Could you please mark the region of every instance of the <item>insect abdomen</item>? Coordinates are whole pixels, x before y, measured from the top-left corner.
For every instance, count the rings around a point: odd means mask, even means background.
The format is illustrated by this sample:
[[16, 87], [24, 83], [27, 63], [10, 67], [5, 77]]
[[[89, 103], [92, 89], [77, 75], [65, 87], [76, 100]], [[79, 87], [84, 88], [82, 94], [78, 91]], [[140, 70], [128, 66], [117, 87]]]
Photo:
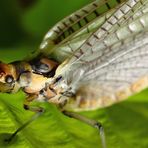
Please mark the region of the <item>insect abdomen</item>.
[[113, 90], [109, 88], [103, 88], [99, 86], [95, 85], [85, 85], [80, 88], [79, 89], [77, 93], [76, 97], [70, 100], [69, 101], [65, 107], [66, 109], [71, 110], [78, 111], [93, 110], [109, 106], [116, 103], [120, 102], [126, 99], [130, 96], [139, 92], [148, 87], [148, 76], [144, 76], [142, 77], [129, 86], [120, 89], [114, 90]]

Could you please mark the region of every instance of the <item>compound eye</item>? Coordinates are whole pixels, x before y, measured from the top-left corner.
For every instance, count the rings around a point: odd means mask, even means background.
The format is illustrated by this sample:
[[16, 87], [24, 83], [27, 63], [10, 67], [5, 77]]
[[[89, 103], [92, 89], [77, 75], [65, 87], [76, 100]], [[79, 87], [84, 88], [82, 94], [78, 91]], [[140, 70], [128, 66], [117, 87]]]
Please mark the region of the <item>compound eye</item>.
[[12, 83], [14, 80], [13, 76], [9, 75], [8, 74], [5, 78], [5, 82], [8, 83]]

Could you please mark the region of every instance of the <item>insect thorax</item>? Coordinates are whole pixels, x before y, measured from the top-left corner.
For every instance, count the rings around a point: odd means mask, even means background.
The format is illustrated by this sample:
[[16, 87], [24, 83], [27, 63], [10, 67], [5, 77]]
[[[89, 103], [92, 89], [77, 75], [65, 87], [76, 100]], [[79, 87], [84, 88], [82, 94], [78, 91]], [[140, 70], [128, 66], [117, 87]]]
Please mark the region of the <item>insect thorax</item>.
[[65, 85], [64, 88], [60, 84], [59, 86], [59, 81], [61, 81], [61, 77], [56, 77], [58, 78], [54, 79], [55, 73], [59, 65], [57, 62], [46, 57], [41, 57], [43, 58], [36, 58], [29, 61], [23, 62], [14, 62], [12, 63], [15, 67], [17, 75], [18, 76], [16, 81], [22, 89], [27, 95], [28, 96], [33, 96], [34, 100], [39, 101], [45, 101], [50, 102], [57, 105], [62, 106], [66, 104], [68, 97], [69, 99], [69, 95], [68, 93], [64, 93]]

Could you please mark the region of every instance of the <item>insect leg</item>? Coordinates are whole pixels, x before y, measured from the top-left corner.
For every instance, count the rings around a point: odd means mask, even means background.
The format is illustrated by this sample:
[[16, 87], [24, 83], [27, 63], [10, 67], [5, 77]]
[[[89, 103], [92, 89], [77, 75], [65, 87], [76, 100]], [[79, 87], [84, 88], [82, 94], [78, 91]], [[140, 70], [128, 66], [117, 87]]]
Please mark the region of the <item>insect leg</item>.
[[35, 120], [44, 112], [44, 109], [40, 107], [31, 107], [29, 104], [31, 100], [32, 96], [29, 96], [26, 100], [24, 104], [24, 109], [29, 110], [35, 112], [35, 114], [27, 121], [21, 126], [7, 139], [5, 139], [6, 142], [10, 142], [17, 134], [19, 132], [22, 130]]
[[93, 120], [81, 115], [74, 112], [66, 111], [62, 111], [64, 115], [68, 116], [68, 117], [76, 119], [85, 123], [97, 129], [97, 131], [98, 129], [100, 134], [102, 145], [103, 148], [106, 148], [105, 136], [103, 127], [101, 123], [97, 121]]
[[23, 106], [25, 110], [28, 110], [36, 113], [41, 112], [42, 112], [43, 108], [39, 107], [34, 107], [29, 104], [34, 101], [38, 96], [35, 94], [29, 94], [29, 95], [26, 99]]

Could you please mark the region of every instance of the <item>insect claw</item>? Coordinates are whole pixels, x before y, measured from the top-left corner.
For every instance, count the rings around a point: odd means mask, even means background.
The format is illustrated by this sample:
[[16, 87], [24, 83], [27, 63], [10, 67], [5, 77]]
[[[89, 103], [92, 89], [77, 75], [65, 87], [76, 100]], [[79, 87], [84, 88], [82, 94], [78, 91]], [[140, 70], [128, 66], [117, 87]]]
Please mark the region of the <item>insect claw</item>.
[[100, 130], [104, 128], [103, 127], [101, 123], [100, 122], [96, 122], [94, 126], [96, 128]]

